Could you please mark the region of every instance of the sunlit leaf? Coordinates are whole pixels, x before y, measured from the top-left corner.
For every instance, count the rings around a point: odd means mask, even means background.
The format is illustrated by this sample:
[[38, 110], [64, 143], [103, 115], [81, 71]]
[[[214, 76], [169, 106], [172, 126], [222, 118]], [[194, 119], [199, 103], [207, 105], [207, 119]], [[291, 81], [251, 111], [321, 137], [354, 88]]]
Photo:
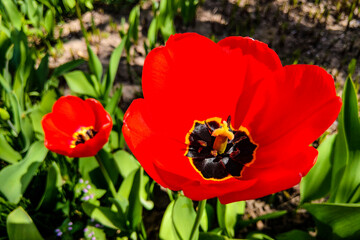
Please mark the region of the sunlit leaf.
[[21, 14], [18, 10], [17, 7], [12, 0], [2, 0], [1, 3], [4, 7], [9, 18], [15, 29], [20, 30], [21, 28], [22, 18], [23, 18]]
[[330, 203], [314, 204], [310, 204], [306, 203], [303, 206], [306, 210], [312, 214], [316, 221], [317, 228], [319, 237], [327, 239], [360, 239], [360, 204], [334, 204]]
[[336, 139], [336, 134], [329, 136], [322, 142], [318, 148], [319, 153], [317, 161], [315, 165], [309, 172], [301, 181], [300, 187], [301, 203], [307, 202], [313, 200], [323, 197], [330, 192], [331, 185], [331, 181], [332, 161], [331, 161], [335, 139]]
[[41, 240], [43, 239], [35, 225], [32, 220], [30, 216], [26, 213], [24, 209], [20, 206], [13, 211], [7, 216], [6, 225], [7, 230], [8, 234], [10, 240], [19, 240], [23, 239], [30, 240]]
[[3, 134], [0, 134], [0, 159], [1, 159], [9, 163], [15, 163], [19, 161], [22, 157], [19, 153], [12, 148], [5, 138]]
[[[174, 226], [177, 233], [181, 238], [182, 239], [190, 239], [191, 232], [192, 228], [195, 222], [196, 214], [195, 209], [194, 211], [192, 200], [184, 196], [179, 196], [177, 200], [175, 201], [173, 209], [172, 216]], [[198, 239], [199, 232], [198, 228], [195, 233], [195, 238], [193, 239]]]
[[70, 89], [74, 92], [79, 94], [86, 95], [94, 97], [98, 97], [98, 95], [96, 92], [95, 87], [89, 82], [91, 82], [82, 71], [75, 71], [64, 74], [65, 79]]
[[71, 71], [79, 66], [85, 62], [83, 59], [78, 59], [76, 60], [75, 60], [65, 63], [64, 64], [59, 66], [60, 67], [55, 68], [52, 74], [53, 77], [58, 77], [70, 71]]
[[96, 77], [98, 82], [102, 81], [101, 80], [103, 70], [102, 65], [98, 57], [93, 51], [89, 45], [88, 44], [87, 49], [89, 57], [89, 62], [88, 62], [90, 70]]
[[175, 201], [172, 201], [167, 207], [164, 213], [161, 224], [160, 228], [159, 237], [162, 240], [180, 240], [180, 238], [177, 234], [173, 223], [173, 216], [172, 218], [173, 209]]
[[89, 203], [85, 202], [81, 205], [85, 213], [91, 218], [99, 222], [103, 225], [110, 228], [115, 229], [122, 229], [120, 230], [127, 229], [125, 228], [127, 227], [122, 225], [123, 221], [120, 219], [118, 214], [110, 209], [110, 208], [103, 207], [99, 207]]
[[127, 152], [123, 150], [119, 150], [113, 154], [115, 162], [119, 170], [119, 171], [123, 178], [125, 178], [132, 172], [140, 167], [140, 165], [136, 159], [130, 154]]
[[44, 159], [48, 151], [45, 147], [43, 142], [38, 141], [32, 144], [24, 159], [18, 162], [8, 166], [4, 168], [0, 171], [0, 190], [8, 200], [9, 202], [17, 204], [20, 200], [22, 196], [33, 177], [36, 173], [37, 169]]

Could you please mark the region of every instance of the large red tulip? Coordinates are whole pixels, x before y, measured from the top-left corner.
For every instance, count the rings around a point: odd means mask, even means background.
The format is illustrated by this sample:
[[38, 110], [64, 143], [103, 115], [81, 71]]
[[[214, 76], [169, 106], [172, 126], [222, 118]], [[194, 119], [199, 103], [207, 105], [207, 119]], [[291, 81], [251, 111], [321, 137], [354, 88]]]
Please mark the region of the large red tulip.
[[42, 120], [42, 125], [45, 135], [45, 146], [50, 150], [57, 153], [71, 157], [87, 157], [96, 155], [99, 150], [107, 143], [113, 124], [110, 114], [106, 112], [101, 103], [94, 99], [90, 99], [82, 100], [81, 98], [73, 96], [66, 96], [58, 99], [54, 105], [51, 113], [45, 115]]
[[309, 145], [321, 135], [335, 120], [341, 108], [341, 99], [337, 97], [332, 77], [320, 67], [308, 65], [293, 65], [283, 67], [276, 53], [265, 44], [250, 38], [236, 37], [228, 37], [217, 43], [197, 34], [189, 33], [171, 36], [164, 47], [159, 47], [151, 51], [145, 60], [142, 79], [144, 99], [134, 100], [125, 115], [123, 131], [126, 142], [147, 173], [162, 186], [175, 190], [182, 190], [186, 196], [194, 200], [200, 200], [217, 197], [224, 203], [257, 198], [289, 188], [297, 184], [316, 162], [317, 150]]

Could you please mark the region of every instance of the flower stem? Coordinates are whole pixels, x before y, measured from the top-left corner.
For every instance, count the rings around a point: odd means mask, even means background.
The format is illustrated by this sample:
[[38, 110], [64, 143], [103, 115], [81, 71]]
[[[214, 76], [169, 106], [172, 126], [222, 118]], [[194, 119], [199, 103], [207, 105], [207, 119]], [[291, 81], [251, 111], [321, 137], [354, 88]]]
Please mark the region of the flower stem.
[[86, 44], [89, 45], [89, 42], [86, 29], [85, 29], [82, 19], [81, 10], [78, 3], [78, 0], [75, 1], [76, 14], [80, 22], [81, 30], [83, 34]]
[[204, 200], [199, 201], [198, 206], [198, 208], [196, 218], [193, 226], [191, 231], [190, 238], [188, 239], [192, 240], [194, 239], [196, 230], [199, 228], [200, 222], [202, 218], [203, 214], [205, 210], [206, 203], [206, 199]]
[[117, 193], [115, 189], [114, 185], [106, 169], [101, 160], [99, 155], [97, 154], [95, 157], [98, 163], [102, 173], [107, 183], [113, 197], [115, 200], [117, 197]]

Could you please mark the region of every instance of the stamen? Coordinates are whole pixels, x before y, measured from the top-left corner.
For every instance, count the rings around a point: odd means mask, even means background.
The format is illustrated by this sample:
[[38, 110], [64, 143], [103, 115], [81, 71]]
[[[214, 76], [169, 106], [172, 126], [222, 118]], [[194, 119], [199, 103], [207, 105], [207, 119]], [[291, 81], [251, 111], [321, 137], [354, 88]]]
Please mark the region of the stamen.
[[81, 127], [80, 130], [79, 130], [73, 134], [73, 140], [70, 146], [70, 148], [75, 148], [78, 144], [82, 144], [86, 142], [88, 140], [92, 138], [96, 135], [97, 132], [94, 130], [92, 126], [88, 127]]
[[213, 149], [217, 151], [220, 154], [224, 153], [226, 149], [228, 141], [229, 139], [230, 141], [234, 139], [234, 134], [230, 131], [229, 130], [228, 123], [225, 121], [223, 121], [222, 128], [215, 129], [212, 134], [212, 136], [216, 136], [215, 141], [213, 145]]

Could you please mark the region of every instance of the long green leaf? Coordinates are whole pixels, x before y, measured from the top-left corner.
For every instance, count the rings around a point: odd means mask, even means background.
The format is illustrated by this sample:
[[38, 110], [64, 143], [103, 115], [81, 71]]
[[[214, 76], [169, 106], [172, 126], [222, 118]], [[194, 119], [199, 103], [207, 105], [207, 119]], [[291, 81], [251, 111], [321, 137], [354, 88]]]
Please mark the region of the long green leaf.
[[[184, 196], [180, 196], [175, 202], [173, 209], [172, 216], [173, 223], [176, 231], [180, 238], [185, 240], [186, 239], [190, 239], [190, 235], [191, 233], [192, 227], [194, 224], [196, 216], [195, 210], [194, 210], [192, 201], [188, 198]], [[193, 239], [198, 239], [199, 234], [199, 230], [197, 229], [195, 234], [195, 238]]]
[[337, 204], [323, 203], [321, 204], [304, 204], [303, 207], [313, 215], [316, 220], [318, 231], [318, 237], [322, 239], [360, 239], [360, 204]]
[[89, 58], [89, 62], [88, 62], [91, 73], [93, 73], [96, 77], [98, 82], [102, 81], [101, 80], [103, 70], [102, 65], [98, 57], [93, 51], [89, 45], [87, 45], [87, 49]]
[[162, 240], [180, 240], [180, 238], [177, 234], [172, 220], [173, 216], [172, 218], [173, 209], [175, 201], [172, 201], [167, 207], [164, 213], [161, 224], [160, 228], [159, 237]]
[[4, 135], [2, 134], [0, 134], [0, 159], [1, 159], [9, 163], [15, 163], [19, 161], [22, 157], [18, 152], [14, 150], [6, 140]]
[[12, 0], [2, 0], [1, 2], [4, 7], [9, 18], [13, 26], [20, 32], [22, 19], [23, 18], [21, 14], [18, 10], [16, 5], [15, 4]]
[[70, 71], [71, 71], [79, 66], [85, 62], [84, 59], [79, 59], [71, 61], [59, 66], [60, 67], [55, 68], [52, 74], [53, 77], [58, 77]]
[[323, 197], [330, 192], [331, 184], [332, 159], [331, 161], [334, 145], [336, 137], [336, 133], [326, 138], [321, 144], [318, 149], [319, 153], [317, 161], [315, 165], [309, 172], [301, 181], [300, 187], [301, 203], [317, 199]]
[[91, 82], [82, 71], [75, 71], [64, 74], [65, 79], [70, 89], [74, 92], [79, 94], [86, 95], [94, 97], [98, 97], [98, 95], [96, 92], [95, 87], [89, 82]]
[[124, 47], [128, 37], [126, 35], [121, 41], [121, 42], [115, 49], [111, 55], [105, 81], [103, 81], [102, 86], [105, 100], [106, 99], [107, 99], [114, 82], [116, 74]]
[[37, 169], [42, 162], [45, 158], [48, 151], [45, 147], [43, 142], [38, 141], [32, 144], [24, 159], [16, 163], [11, 165], [4, 168], [0, 172], [0, 190], [8, 200], [9, 202], [17, 204], [20, 200], [22, 196], [33, 177], [36, 173]]
[[24, 209], [20, 206], [10, 213], [7, 218], [6, 223], [8, 235], [10, 240], [19, 240], [23, 239], [30, 240], [41, 240], [43, 239], [35, 225], [32, 220], [30, 216], [26, 213]]

